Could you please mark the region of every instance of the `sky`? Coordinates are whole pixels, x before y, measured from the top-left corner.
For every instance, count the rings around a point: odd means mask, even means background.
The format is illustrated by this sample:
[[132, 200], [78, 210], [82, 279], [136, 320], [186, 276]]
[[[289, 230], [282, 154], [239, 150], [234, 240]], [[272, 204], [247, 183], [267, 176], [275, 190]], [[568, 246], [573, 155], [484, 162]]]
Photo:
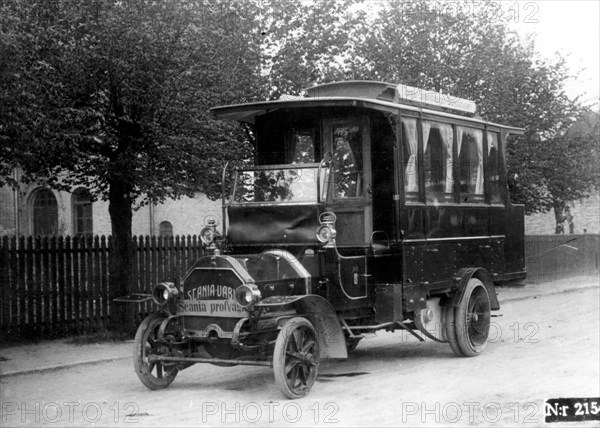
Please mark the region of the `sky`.
[[595, 105], [594, 110], [599, 112], [598, 99], [600, 95], [600, 0], [575, 1], [555, 0], [527, 1], [503, 1], [504, 8], [510, 8], [514, 16], [510, 24], [518, 34], [524, 36], [530, 33], [535, 33], [535, 49], [543, 57], [552, 58], [557, 51], [567, 58], [567, 63], [572, 73], [581, 70], [579, 77], [569, 82], [566, 87], [567, 94], [571, 97], [582, 95], [582, 100]]
[[[553, 59], [558, 51], [566, 59], [570, 72], [574, 75], [579, 73], [577, 78], [572, 78], [565, 86], [566, 93], [571, 99], [580, 96], [580, 100], [589, 105], [596, 111], [600, 111], [599, 101], [600, 95], [600, 0], [489, 0], [497, 12], [495, 18], [500, 22], [507, 23], [510, 29], [516, 32], [522, 40], [526, 40], [527, 36], [534, 36], [534, 48], [542, 58]], [[468, 13], [481, 13], [483, 0], [400, 0], [407, 8], [414, 7], [416, 3], [428, 1], [434, 3], [450, 12], [458, 10]], [[364, 3], [373, 11], [372, 5], [378, 4], [387, 0], [371, 0]]]

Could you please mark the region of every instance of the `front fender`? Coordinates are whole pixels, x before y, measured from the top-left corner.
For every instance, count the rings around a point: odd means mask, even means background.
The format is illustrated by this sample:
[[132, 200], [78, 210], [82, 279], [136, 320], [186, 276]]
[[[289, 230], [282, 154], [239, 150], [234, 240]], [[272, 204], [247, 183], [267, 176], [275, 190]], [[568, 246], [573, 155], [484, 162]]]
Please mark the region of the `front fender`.
[[313, 325], [319, 336], [320, 358], [337, 358], [344, 359], [348, 357], [344, 335], [338, 318], [335, 311], [329, 302], [321, 296], [315, 295], [298, 295], [296, 296], [272, 296], [261, 301], [254, 306], [258, 308], [262, 307], [266, 308], [285, 306], [289, 306], [295, 309], [296, 313], [301, 316], [305, 316]]

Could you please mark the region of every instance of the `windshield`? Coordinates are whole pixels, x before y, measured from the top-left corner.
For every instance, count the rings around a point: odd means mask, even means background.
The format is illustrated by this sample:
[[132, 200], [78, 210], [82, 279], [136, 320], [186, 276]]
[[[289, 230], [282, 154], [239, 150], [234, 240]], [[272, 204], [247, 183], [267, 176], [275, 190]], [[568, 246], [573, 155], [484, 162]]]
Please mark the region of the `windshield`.
[[304, 165], [274, 166], [264, 166], [240, 170], [237, 171], [233, 198], [233, 203], [241, 203], [288, 202], [318, 202], [318, 192], [322, 185], [325, 171], [321, 171], [321, 183], [319, 187], [319, 171], [318, 164], [302, 164]]

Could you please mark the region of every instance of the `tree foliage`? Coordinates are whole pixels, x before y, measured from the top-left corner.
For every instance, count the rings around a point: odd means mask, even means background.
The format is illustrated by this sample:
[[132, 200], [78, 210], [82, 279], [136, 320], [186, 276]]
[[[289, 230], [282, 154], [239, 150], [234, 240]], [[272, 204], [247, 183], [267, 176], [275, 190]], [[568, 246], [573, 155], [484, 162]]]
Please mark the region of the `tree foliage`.
[[527, 212], [545, 211], [583, 196], [598, 184], [597, 171], [589, 161], [598, 158], [597, 139], [583, 137], [579, 131], [568, 131], [582, 110], [577, 100], [569, 100], [562, 89], [569, 76], [564, 59], [537, 60], [531, 45], [518, 39], [498, 17], [497, 2], [461, 3], [344, 0], [286, 1], [267, 0], [225, 1], [199, 0], [90, 0], [82, 3], [65, 0], [1, 0], [0, 11], [0, 185], [15, 184], [11, 171], [18, 166], [24, 170], [23, 179], [41, 181], [55, 188], [87, 187], [94, 197], [108, 200], [117, 249], [115, 271], [124, 272], [114, 280], [127, 285], [132, 211], [136, 204], [160, 201], [202, 191], [215, 198], [219, 193], [220, 169], [226, 161], [250, 156], [247, 135], [236, 125], [211, 119], [208, 107], [297, 93], [311, 84], [343, 79], [382, 80], [436, 90], [477, 101], [484, 119], [525, 127], [527, 136], [508, 145], [509, 175], [513, 199], [526, 205]]
[[249, 148], [237, 125], [212, 120], [207, 109], [215, 104], [241, 102], [261, 95], [259, 44], [251, 3], [238, 4], [211, 1], [93, 0], [82, 3], [65, 0], [7, 0], [0, 4], [1, 49], [8, 60], [2, 62], [2, 104], [10, 107], [0, 116], [1, 163], [3, 181], [8, 183], [10, 169], [15, 166], [23, 167], [25, 180], [36, 180], [57, 188], [87, 187], [93, 197], [108, 199], [114, 245], [111, 281], [117, 294], [127, 294], [130, 275], [132, 209], [137, 203], [154, 202], [202, 191], [213, 197], [217, 195], [221, 167], [228, 159], [248, 157]]
[[243, 134], [236, 126], [212, 120], [206, 111], [210, 106], [297, 93], [315, 83], [344, 79], [366, 79], [398, 82], [476, 100], [485, 119], [526, 128], [526, 136], [508, 144], [509, 176], [513, 200], [525, 204], [527, 213], [551, 210], [557, 198], [567, 202], [590, 190], [588, 185], [581, 187], [583, 173], [571, 169], [571, 175], [578, 175], [568, 195], [555, 196], [558, 188], [547, 185], [554, 169], [542, 161], [549, 151], [580, 159], [577, 143], [561, 149], [565, 134], [583, 110], [576, 100], [569, 100], [562, 87], [570, 77], [564, 59], [542, 60], [535, 57], [532, 45], [510, 32], [495, 2], [461, 3], [388, 1], [373, 3], [356, 0], [275, 1], [215, 2], [206, 1], [96, 0], [78, 6], [63, 0], [21, 2], [10, 0], [2, 2], [1, 81], [0, 139], [2, 143], [0, 180], [9, 181], [12, 166], [25, 164], [28, 178], [46, 178], [52, 186], [85, 185], [97, 196], [109, 199], [110, 178], [117, 178], [132, 201], [142, 197], [155, 202], [200, 190], [214, 197], [218, 194], [219, 169], [225, 160], [248, 155]]
[[[363, 78], [374, 75], [379, 80], [398, 82], [471, 99], [478, 104], [480, 114], [487, 120], [526, 128], [526, 136], [509, 142], [508, 151], [509, 179], [513, 201], [525, 204], [527, 213], [550, 210], [556, 196], [545, 179], [555, 174], [545, 166], [543, 160], [548, 150], [548, 142], [563, 134], [582, 110], [577, 100], [570, 100], [564, 92], [564, 84], [570, 77], [564, 58], [545, 60], [536, 58], [531, 44], [518, 38], [502, 20], [497, 3], [448, 3], [446, 8], [442, 3], [417, 2], [413, 4], [397, 1], [384, 2], [378, 14], [370, 20], [364, 15], [361, 20], [363, 27], [356, 37], [363, 37], [363, 41], [356, 44], [356, 51], [349, 66], [353, 76]], [[563, 157], [571, 152], [557, 149]], [[578, 198], [578, 193], [574, 192], [571, 200]]]
[[584, 111], [577, 117], [575, 122], [554, 138], [545, 142], [545, 150], [541, 151], [539, 162], [543, 183], [548, 195], [555, 216], [556, 224], [555, 233], [564, 233], [564, 223], [570, 215], [568, 204], [576, 200], [586, 198], [591, 191], [600, 189], [600, 114], [588, 111]]
[[235, 126], [211, 120], [207, 109], [217, 103], [238, 102], [259, 96], [260, 85], [256, 85], [260, 58], [252, 29], [241, 8], [228, 3], [133, 0], [125, 2], [97, 0], [79, 6], [67, 1], [5, 2], [1, 16], [19, 17], [3, 25], [3, 33], [11, 36], [10, 47], [16, 52], [14, 62], [6, 67], [14, 74], [2, 82], [18, 86], [20, 91], [2, 91], [12, 96], [17, 92], [20, 101], [8, 104], [20, 110], [18, 120], [7, 121], [13, 128], [2, 133], [14, 155], [7, 158], [27, 167], [26, 172], [38, 179], [48, 176], [54, 185], [84, 185], [99, 197], [109, 199], [110, 183], [119, 180], [132, 200], [141, 197], [157, 202], [168, 196], [190, 195], [199, 190], [214, 196], [216, 192], [215, 170], [227, 159], [247, 154], [243, 136]]
[[263, 70], [267, 77], [268, 90], [270, 98], [277, 98], [283, 94], [298, 95], [301, 90], [318, 83], [346, 78], [343, 68], [343, 58], [350, 53], [352, 29], [355, 22], [354, 15], [349, 10], [356, 0], [317, 0], [313, 2], [270, 0], [262, 5], [261, 14], [263, 25]]
[[[307, 85], [306, 78], [316, 83], [342, 79], [379, 80], [410, 85], [470, 99], [477, 102], [481, 116], [486, 120], [526, 128], [525, 137], [510, 140], [507, 149], [510, 188], [513, 201], [525, 204], [526, 213], [545, 212], [580, 198], [598, 186], [597, 176], [589, 171], [596, 171], [597, 157], [588, 156], [595, 140], [593, 133], [587, 137], [572, 133], [568, 144], [564, 136], [586, 109], [576, 100], [569, 99], [564, 91], [565, 82], [572, 79], [564, 58], [542, 59], [537, 56], [530, 40], [522, 40], [506, 25], [510, 15], [498, 2], [410, 2], [391, 0], [384, 2], [347, 1], [342, 5], [326, 1], [313, 2], [302, 9], [287, 8], [280, 12], [280, 22], [290, 22], [294, 30], [277, 37], [280, 55], [291, 61], [281, 65], [279, 54], [273, 56], [271, 83], [283, 92], [297, 93]], [[328, 40], [325, 47], [320, 40]]]

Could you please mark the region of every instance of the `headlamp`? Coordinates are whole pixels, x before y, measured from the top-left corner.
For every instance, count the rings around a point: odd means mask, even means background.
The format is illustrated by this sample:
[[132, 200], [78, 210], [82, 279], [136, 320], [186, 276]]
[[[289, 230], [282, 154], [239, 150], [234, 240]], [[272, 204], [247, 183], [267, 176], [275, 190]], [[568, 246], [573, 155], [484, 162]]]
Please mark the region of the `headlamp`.
[[245, 308], [247, 308], [258, 302], [262, 297], [259, 288], [254, 284], [243, 284], [236, 288], [235, 293], [235, 298], [238, 304]]
[[169, 282], [160, 283], [154, 287], [152, 294], [154, 302], [159, 305], [163, 306], [174, 299], [177, 295], [178, 291], [174, 284]]
[[213, 243], [215, 238], [215, 233], [213, 228], [209, 226], [207, 226], [202, 229], [200, 233], [200, 237], [203, 244], [208, 246], [209, 245]]
[[322, 213], [319, 217], [319, 221], [321, 225], [317, 231], [316, 237], [320, 243], [326, 244], [326, 246], [335, 246], [335, 240], [337, 233], [335, 229], [336, 215], [332, 212], [327, 211]]
[[336, 233], [335, 228], [334, 230], [332, 226], [325, 225], [321, 225], [323, 226], [320, 226], [317, 232], [317, 239], [322, 243], [327, 243], [336, 237]]

